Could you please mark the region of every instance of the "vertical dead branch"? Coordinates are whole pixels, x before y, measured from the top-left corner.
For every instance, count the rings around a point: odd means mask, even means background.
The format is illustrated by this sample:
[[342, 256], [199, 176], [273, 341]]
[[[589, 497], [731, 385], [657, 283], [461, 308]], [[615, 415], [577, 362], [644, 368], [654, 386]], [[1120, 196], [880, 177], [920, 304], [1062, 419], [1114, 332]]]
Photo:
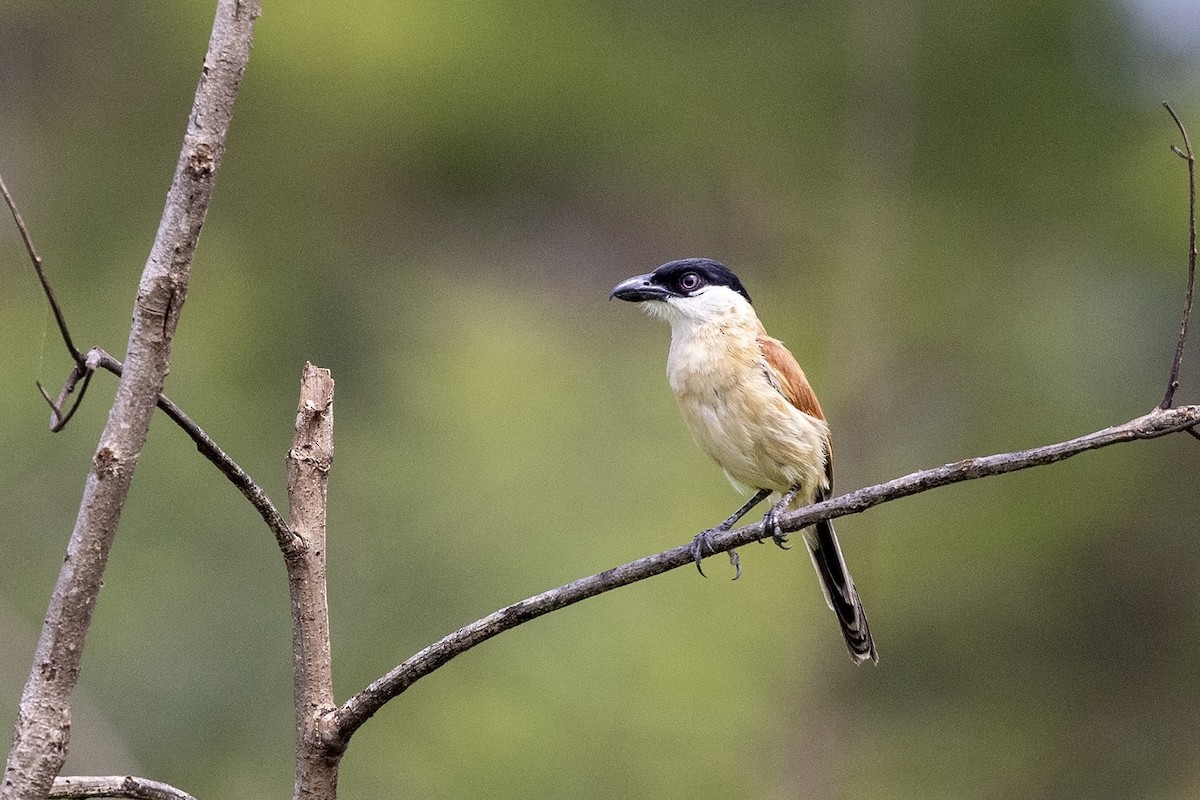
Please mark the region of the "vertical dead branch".
[[120, 515], [169, 364], [170, 348], [188, 286], [190, 265], [211, 197], [238, 89], [249, 57], [253, 24], [260, 11], [255, 0], [220, 0], [202, 73], [177, 166], [151, 253], [143, 271], [135, 303], [123, 374], [87, 478], [78, 516], [43, 626], [29, 678], [24, 689], [0, 793], [0, 800], [45, 799], [65, 759], [69, 740], [71, 695], [78, 681], [82, 653]]
[[328, 473], [333, 461], [333, 407], [334, 383], [328, 371], [306, 363], [303, 373], [293, 446], [287, 457], [290, 510], [294, 545], [285, 555], [292, 604], [294, 693], [297, 729], [295, 797], [299, 800], [332, 800], [335, 796], [340, 752], [332, 753], [325, 748], [320, 722], [336, 708], [333, 691], [329, 624], [326, 589], [326, 508]]
[[1164, 106], [1174, 121], [1181, 135], [1184, 145], [1182, 149], [1175, 145], [1171, 145], [1171, 150], [1186, 161], [1188, 170], [1189, 200], [1189, 227], [1188, 268], [1184, 310], [1180, 330], [1169, 376], [1167, 389], [1159, 408], [1164, 409], [1170, 408], [1179, 385], [1178, 379], [1188, 332], [1190, 317], [1192, 311], [1197, 257], [1196, 183], [1195, 174], [1195, 158], [1187, 131], [1181, 120], [1169, 104], [1164, 102]]

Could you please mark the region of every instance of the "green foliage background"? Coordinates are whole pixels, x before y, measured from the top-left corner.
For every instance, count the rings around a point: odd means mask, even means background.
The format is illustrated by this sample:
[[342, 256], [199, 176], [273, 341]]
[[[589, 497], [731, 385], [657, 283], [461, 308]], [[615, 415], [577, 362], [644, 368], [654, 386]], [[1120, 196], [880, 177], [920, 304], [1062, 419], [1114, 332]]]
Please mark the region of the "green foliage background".
[[[328, 2], [267, 3], [178, 336], [168, 391], [283, 504], [283, 465], [303, 361], [331, 368], [337, 382], [337, 457], [331, 490], [330, 585], [337, 692], [342, 699], [440, 635], [521, 597], [685, 541], [740, 502], [683, 431], [663, 377], [667, 330], [605, 297], [617, 280], [681, 255], [715, 256], [739, 270], [770, 330], [798, 353], [833, 420], [842, 490], [965, 457], [1064, 439], [1142, 414], [1160, 399], [1182, 302], [1186, 201], [1183, 164], [1167, 150], [1178, 136], [1158, 102], [1171, 100], [1200, 140], [1200, 53], [1188, 4], [1049, 1], [836, 3]], [[839, 524], [883, 656], [877, 668], [850, 666], [803, 552], [747, 547], [739, 583], [682, 570], [541, 619], [463, 656], [391, 704], [356, 737], [342, 769], [342, 797], [1193, 798], [1200, 786], [1193, 744], [1200, 719], [1196, 441], [1178, 437], [1084, 455], [1058, 466], [924, 494]], [[241, 497], [160, 416], [136, 477], [89, 642], [68, 769], [76, 773], [141, 773], [207, 798], [289, 796], [292, 727], [286, 579], [271, 537]], [[0, 168], [17, 196], [81, 344], [122, 354], [135, 285], [156, 227], [211, 24], [212, 2], [16, 3], [0, 12]], [[34, 380], [57, 387], [69, 367], [11, 224], [0, 224], [0, 520], [0, 724], [10, 724], [114, 381], [100, 376], [68, 431], [51, 436]], [[1179, 399], [1200, 401], [1194, 347]]]

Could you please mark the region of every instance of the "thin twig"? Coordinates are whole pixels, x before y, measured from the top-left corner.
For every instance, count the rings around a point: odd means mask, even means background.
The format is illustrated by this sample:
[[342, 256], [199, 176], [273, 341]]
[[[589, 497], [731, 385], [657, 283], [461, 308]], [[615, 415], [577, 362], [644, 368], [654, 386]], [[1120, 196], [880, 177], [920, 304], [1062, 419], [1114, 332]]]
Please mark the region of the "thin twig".
[[[83, 400], [91, 375], [84, 367], [84, 358], [72, 340], [66, 320], [45, 272], [42, 260], [37, 252], [31, 236], [16, 203], [0, 174], [0, 191], [17, 227], [44, 294], [52, 310], [62, 339], [75, 364], [74, 368], [59, 396], [57, 401], [51, 399], [39, 380], [35, 382], [36, 387], [51, 408], [51, 431], [56, 432], [62, 430], [74, 415]], [[62, 409], [66, 399], [72, 392], [80, 378], [83, 383], [72, 407], [64, 414]]]
[[[42, 260], [37, 252], [31, 236], [13, 197], [0, 175], [0, 190], [14, 220], [38, 278], [44, 295], [54, 314], [61, 337], [75, 364], [57, 398], [52, 399], [39, 380], [34, 384], [51, 409], [50, 429], [53, 433], [63, 430], [77, 411], [84, 398], [94, 370], [87, 366], [86, 359], [74, 344], [65, 319], [44, 269]], [[63, 409], [66, 400], [74, 391], [81, 379], [82, 385], [73, 405], [64, 414]]]
[[[267, 494], [235, 460], [229, 455], [196, 423], [175, 403], [161, 392], [157, 399], [157, 407], [191, 438], [200, 453], [212, 463], [239, 491], [253, 506], [273, 533], [284, 555], [288, 556], [299, 544], [288, 523], [274, 505]], [[123, 367], [122, 362], [100, 348], [93, 348], [87, 355], [86, 361], [90, 370], [103, 369], [118, 376], [122, 374]]]
[[77, 365], [83, 363], [83, 357], [74, 344], [63, 314], [44, 272], [42, 259], [37, 253], [24, 221], [1, 175], [0, 177], [0, 191], [13, 217], [46, 297], [50, 305], [66, 347]]
[[52, 800], [82, 800], [86, 798], [128, 798], [132, 800], [196, 800], [193, 796], [168, 784], [134, 776], [72, 776], [56, 778], [48, 796]]
[[[79, 408], [86, 394], [93, 372], [84, 365], [77, 364], [68, 377], [56, 400], [50, 398], [40, 381], [35, 381], [35, 385], [43, 398], [51, 408], [51, 415], [50, 428], [51, 432], [58, 432], [64, 429]], [[81, 378], [82, 384], [74, 402], [70, 409], [64, 414], [62, 409], [67, 397], [73, 393]]]
[[[77, 362], [56, 399], [51, 398], [39, 381], [34, 383], [51, 410], [51, 432], [58, 432], [64, 429], [80, 406], [95, 370], [104, 369], [119, 377], [122, 373], [122, 362], [99, 348], [92, 348], [85, 357], [80, 355], [72, 342], [66, 322], [60, 310], [50, 283], [42, 268], [31, 237], [13, 199], [0, 178], [0, 189], [18, 227], [48, 302], [54, 311], [63, 341]], [[158, 393], [157, 406], [192, 439], [200, 453], [216, 466], [256, 509], [274, 535], [285, 556], [296, 546], [296, 541], [284, 519], [261, 487], [164, 393]], [[78, 385], [79, 390], [70, 409], [64, 413], [63, 407], [67, 398], [73, 394]]]
[[[329, 748], [344, 748], [355, 731], [390, 700], [450, 660], [494, 636], [557, 609], [679, 567], [690, 567], [694, 560], [690, 543], [619, 566], [531, 597], [501, 609], [458, 630], [418, 652], [342, 704], [328, 724]], [[875, 505], [955, 483], [1053, 463], [1080, 453], [1124, 442], [1153, 438], [1188, 429], [1200, 422], [1200, 406], [1183, 406], [1172, 409], [1157, 409], [1140, 418], [1064, 442], [1023, 451], [973, 458], [918, 472], [788, 513], [779, 518], [784, 531], [794, 532], [822, 520], [861, 512]], [[723, 533], [712, 533], [710, 540], [713, 552], [723, 552], [769, 536], [761, 522]]]
[[1179, 385], [1179, 376], [1193, 303], [1193, 296], [1197, 259], [1197, 222], [1196, 197], [1195, 158], [1186, 128], [1169, 104], [1164, 102], [1164, 106], [1174, 121], [1182, 137], [1184, 144], [1183, 149], [1171, 144], [1171, 150], [1187, 162], [1189, 189], [1189, 230], [1188, 273], [1183, 316], [1168, 381], [1167, 390], [1159, 407], [1163, 409], [1170, 408]]

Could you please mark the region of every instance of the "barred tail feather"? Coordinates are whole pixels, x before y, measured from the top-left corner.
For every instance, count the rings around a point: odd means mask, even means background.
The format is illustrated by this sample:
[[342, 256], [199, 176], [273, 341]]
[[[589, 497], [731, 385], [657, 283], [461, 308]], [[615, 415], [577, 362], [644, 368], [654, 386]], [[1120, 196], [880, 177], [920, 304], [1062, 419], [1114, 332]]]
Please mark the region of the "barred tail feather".
[[825, 520], [804, 531], [804, 537], [827, 603], [836, 615], [851, 658], [857, 664], [867, 660], [878, 661], [877, 653], [862, 605], [844, 559], [831, 521]]

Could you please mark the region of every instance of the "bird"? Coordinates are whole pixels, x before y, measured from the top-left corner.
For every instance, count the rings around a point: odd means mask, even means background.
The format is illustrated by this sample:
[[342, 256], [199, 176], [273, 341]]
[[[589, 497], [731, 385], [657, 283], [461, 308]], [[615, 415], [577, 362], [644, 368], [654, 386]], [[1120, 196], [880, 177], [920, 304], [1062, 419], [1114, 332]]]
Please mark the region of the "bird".
[[[829, 425], [805, 373], [783, 343], [767, 334], [740, 279], [725, 265], [709, 258], [685, 258], [664, 263], [652, 272], [628, 278], [615, 286], [609, 297], [636, 303], [650, 316], [670, 323], [671, 339], [667, 361], [667, 377], [681, 413], [697, 444], [722, 470], [735, 489], [751, 498], [720, 524], [695, 536], [691, 551], [698, 571], [706, 550], [711, 554], [710, 535], [728, 530], [751, 509], [769, 497], [773, 503], [764, 516], [765, 527], [777, 545], [787, 549], [787, 539], [778, 522], [780, 513], [831, 497], [833, 464]], [[879, 659], [861, 602], [840, 547], [832, 521], [824, 519], [801, 533], [820, 581], [825, 601], [837, 617], [849, 654], [856, 664]], [[736, 580], [741, 573], [739, 556], [730, 550]]]

